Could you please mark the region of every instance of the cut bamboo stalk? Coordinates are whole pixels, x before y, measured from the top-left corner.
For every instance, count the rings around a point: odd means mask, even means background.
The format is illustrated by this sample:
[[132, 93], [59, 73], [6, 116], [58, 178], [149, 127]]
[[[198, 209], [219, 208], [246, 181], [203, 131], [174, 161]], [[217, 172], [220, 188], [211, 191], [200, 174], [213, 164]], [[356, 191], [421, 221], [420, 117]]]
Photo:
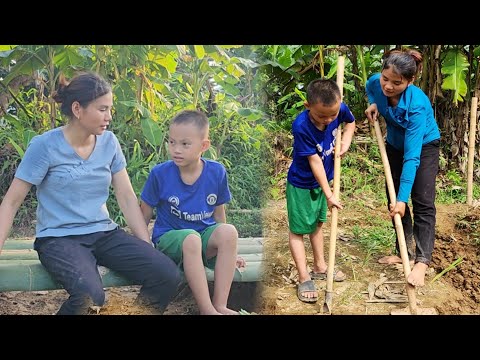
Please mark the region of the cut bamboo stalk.
[[[397, 235], [399, 246], [404, 272], [407, 293], [409, 301], [409, 306], [410, 314], [415, 315], [417, 314], [417, 309], [415, 289], [407, 280], [411, 271], [409, 263], [408, 252], [406, 244], [404, 232], [400, 214], [396, 213], [394, 217], [394, 223]], [[383, 138], [378, 120], [374, 120], [374, 125], [377, 141], [379, 147], [385, 174], [388, 192], [392, 206], [395, 206], [396, 202], [396, 194], [388, 158]]]
[[[3, 249], [8, 249], [12, 250], [17, 249], [33, 249], [34, 238], [28, 239], [23, 238], [18, 240], [16, 239], [8, 238], [4, 244]], [[258, 245], [262, 246], [264, 241], [264, 237], [245, 237], [243, 238], [238, 238], [238, 244], [241, 245], [245, 244]]]
[[25, 239], [21, 240], [11, 239], [7, 239], [4, 244], [2, 251], [5, 249], [5, 250], [26, 249], [33, 249], [33, 244], [34, 240], [33, 239], [29, 239], [25, 240]]
[[[263, 245], [257, 240], [252, 239], [238, 242], [238, 253], [262, 253], [263, 249]], [[4, 245], [2, 250], [16, 250], [29, 249], [33, 249], [33, 241], [23, 240], [14, 240], [12, 241], [6, 241]]]
[[0, 260], [33, 260], [38, 259], [38, 254], [35, 250], [31, 249], [22, 249], [18, 250], [2, 250], [2, 251], [0, 255]]
[[[63, 288], [59, 284], [55, 282], [40, 262], [39, 260], [0, 260], [0, 292], [9, 291], [31, 291], [54, 290]], [[263, 280], [264, 261], [247, 261], [247, 265], [244, 271], [235, 270], [233, 282], [253, 282]], [[104, 287], [111, 287], [133, 285], [138, 285], [115, 272], [100, 265], [99, 270], [102, 277]], [[214, 280], [214, 271], [208, 268], [204, 268], [209, 282]]]
[[[50, 275], [38, 260], [25, 260], [21, 261], [3, 260], [0, 263], [0, 273], [2, 274], [0, 278], [0, 292], [7, 291], [29, 291], [52, 290], [61, 289], [62, 287], [52, 279]], [[100, 272], [105, 287], [135, 285], [111, 270], [101, 267]]]
[[[0, 261], [3, 260], [38, 260], [38, 254], [35, 250], [31, 249], [22, 249], [20, 250], [3, 250], [0, 256]], [[259, 261], [263, 261], [263, 254], [259, 253], [238, 253], [247, 263]]]
[[[61, 289], [61, 286], [54, 281], [38, 259], [38, 254], [33, 248], [34, 239], [24, 240], [26, 239], [18, 240], [10, 239], [5, 242], [4, 247], [0, 256], [0, 292], [5, 291], [33, 291]], [[264, 264], [263, 251], [263, 238], [238, 238], [238, 255], [242, 257], [246, 262], [246, 268], [241, 272], [236, 268], [233, 281], [238, 282], [250, 282], [261, 281], [263, 278]], [[135, 284], [112, 271], [104, 267], [99, 267], [100, 272], [105, 287], [110, 287], [131, 285]], [[208, 281], [214, 281], [214, 270], [205, 268]]]
[[[391, 311], [391, 315], [436, 315], [437, 313], [436, 308], [421, 308], [417, 307], [415, 289], [415, 287], [408, 282], [408, 277], [411, 271], [409, 261], [408, 254], [404, 232], [400, 214], [396, 213], [394, 216], [394, 221], [404, 273], [409, 306], [404, 309], [395, 309]], [[392, 206], [395, 206], [396, 202], [396, 194], [390, 166], [381, 130], [377, 119], [375, 119], [374, 124], [375, 131], [384, 169], [389, 196]]]
[[[264, 264], [263, 262], [247, 262], [247, 266], [243, 272], [241, 272], [237, 269], [235, 269], [234, 277], [233, 282], [255, 282], [263, 280]], [[214, 270], [207, 268], [205, 268], [206, 275], [208, 281], [214, 281]]]
[[474, 165], [475, 147], [476, 127], [477, 117], [478, 97], [472, 97], [471, 105], [471, 109], [469, 139], [468, 154], [467, 177], [467, 205], [472, 207], [473, 201], [473, 175]]
[[248, 245], [238, 244], [237, 249], [237, 251], [239, 255], [243, 254], [247, 254], [262, 253], [263, 249], [263, 246], [259, 245]]

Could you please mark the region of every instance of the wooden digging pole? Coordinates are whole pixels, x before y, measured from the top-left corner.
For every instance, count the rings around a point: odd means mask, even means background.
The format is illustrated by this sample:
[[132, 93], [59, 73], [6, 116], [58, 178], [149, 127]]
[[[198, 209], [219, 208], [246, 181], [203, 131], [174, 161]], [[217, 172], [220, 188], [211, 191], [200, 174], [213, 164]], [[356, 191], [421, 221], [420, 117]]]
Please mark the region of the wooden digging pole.
[[[333, 206], [331, 210], [331, 227], [329, 245], [329, 253], [327, 274], [326, 287], [325, 300], [323, 309], [323, 313], [331, 314], [332, 307], [333, 293], [334, 270], [337, 232], [338, 216], [338, 207]], [[337, 131], [334, 154], [334, 171], [333, 192], [336, 199], [340, 201], [340, 181], [341, 165], [340, 161], [341, 137], [341, 125], [339, 124]], [[343, 101], [344, 60], [344, 56], [339, 56], [337, 62], [337, 83], [340, 89], [341, 101]]]
[[[403, 267], [406, 286], [406, 290], [409, 304], [409, 307], [405, 309], [395, 309], [391, 311], [391, 315], [436, 315], [437, 313], [434, 308], [418, 308], [416, 298], [415, 287], [408, 282], [408, 277], [411, 271], [410, 266], [407, 247], [402, 223], [400, 214], [396, 213], [394, 217], [394, 221]], [[390, 166], [382, 134], [378, 120], [375, 119], [374, 124], [376, 136], [383, 164], [386, 181], [391, 204], [395, 207], [396, 201], [396, 194]]]

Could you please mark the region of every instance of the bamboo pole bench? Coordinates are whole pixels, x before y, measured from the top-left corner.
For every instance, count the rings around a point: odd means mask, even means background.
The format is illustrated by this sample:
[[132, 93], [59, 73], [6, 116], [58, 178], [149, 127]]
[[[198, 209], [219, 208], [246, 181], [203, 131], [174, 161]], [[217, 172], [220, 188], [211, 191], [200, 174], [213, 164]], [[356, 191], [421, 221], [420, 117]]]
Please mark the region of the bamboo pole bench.
[[[55, 282], [40, 262], [38, 258], [37, 253], [33, 248], [33, 239], [7, 239], [0, 255], [0, 292], [11, 291], [38, 291], [62, 289], [61, 285]], [[256, 282], [262, 280], [264, 266], [263, 247], [263, 238], [250, 238], [238, 238], [238, 254], [244, 258], [247, 264], [245, 269], [241, 272], [236, 268], [233, 281], [235, 282]], [[105, 288], [112, 287], [134, 285], [138, 285], [124, 278], [117, 273], [103, 266], [99, 266], [99, 271]], [[214, 277], [214, 271], [205, 267], [206, 274], [209, 281], [213, 281]]]

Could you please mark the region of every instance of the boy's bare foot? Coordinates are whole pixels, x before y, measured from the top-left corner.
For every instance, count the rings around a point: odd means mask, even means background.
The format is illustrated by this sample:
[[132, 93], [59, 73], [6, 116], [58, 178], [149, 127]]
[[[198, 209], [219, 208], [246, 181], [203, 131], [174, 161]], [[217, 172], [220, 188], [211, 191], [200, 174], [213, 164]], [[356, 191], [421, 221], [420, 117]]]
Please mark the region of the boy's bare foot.
[[216, 310], [211, 311], [201, 312], [200, 311], [200, 315], [223, 315], [223, 314]]
[[402, 263], [402, 259], [399, 257], [394, 255], [392, 256], [385, 256], [379, 259], [378, 262], [378, 263], [383, 264], [400, 264]]
[[414, 266], [412, 270], [407, 279], [408, 283], [409, 283], [414, 286], [418, 286], [421, 287], [425, 285], [425, 275], [427, 268], [428, 270], [428, 265], [420, 262], [419, 262], [414, 265]]
[[238, 312], [233, 310], [226, 307], [216, 307], [216, 309], [220, 314], [227, 315], [239, 315], [239, 313]]

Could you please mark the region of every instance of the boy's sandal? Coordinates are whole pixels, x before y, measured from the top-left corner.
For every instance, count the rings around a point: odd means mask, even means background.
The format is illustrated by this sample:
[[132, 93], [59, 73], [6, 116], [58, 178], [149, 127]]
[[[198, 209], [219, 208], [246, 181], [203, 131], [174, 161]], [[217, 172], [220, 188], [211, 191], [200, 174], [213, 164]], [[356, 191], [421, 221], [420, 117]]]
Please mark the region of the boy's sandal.
[[[304, 302], [309, 303], [314, 303], [318, 301], [318, 293], [313, 280], [308, 280], [306, 281], [298, 284], [297, 287], [297, 295], [298, 299]], [[317, 296], [313, 297], [307, 297], [302, 294], [302, 293], [306, 293], [304, 292], [317, 292]]]
[[[312, 271], [309, 273], [311, 278], [315, 280], [326, 280], [327, 276], [327, 272], [323, 273], [319, 273]], [[346, 275], [344, 273], [340, 274], [338, 273], [338, 269], [334, 269], [333, 275], [334, 277], [334, 281], [337, 282], [341, 282], [345, 280], [346, 279]]]

